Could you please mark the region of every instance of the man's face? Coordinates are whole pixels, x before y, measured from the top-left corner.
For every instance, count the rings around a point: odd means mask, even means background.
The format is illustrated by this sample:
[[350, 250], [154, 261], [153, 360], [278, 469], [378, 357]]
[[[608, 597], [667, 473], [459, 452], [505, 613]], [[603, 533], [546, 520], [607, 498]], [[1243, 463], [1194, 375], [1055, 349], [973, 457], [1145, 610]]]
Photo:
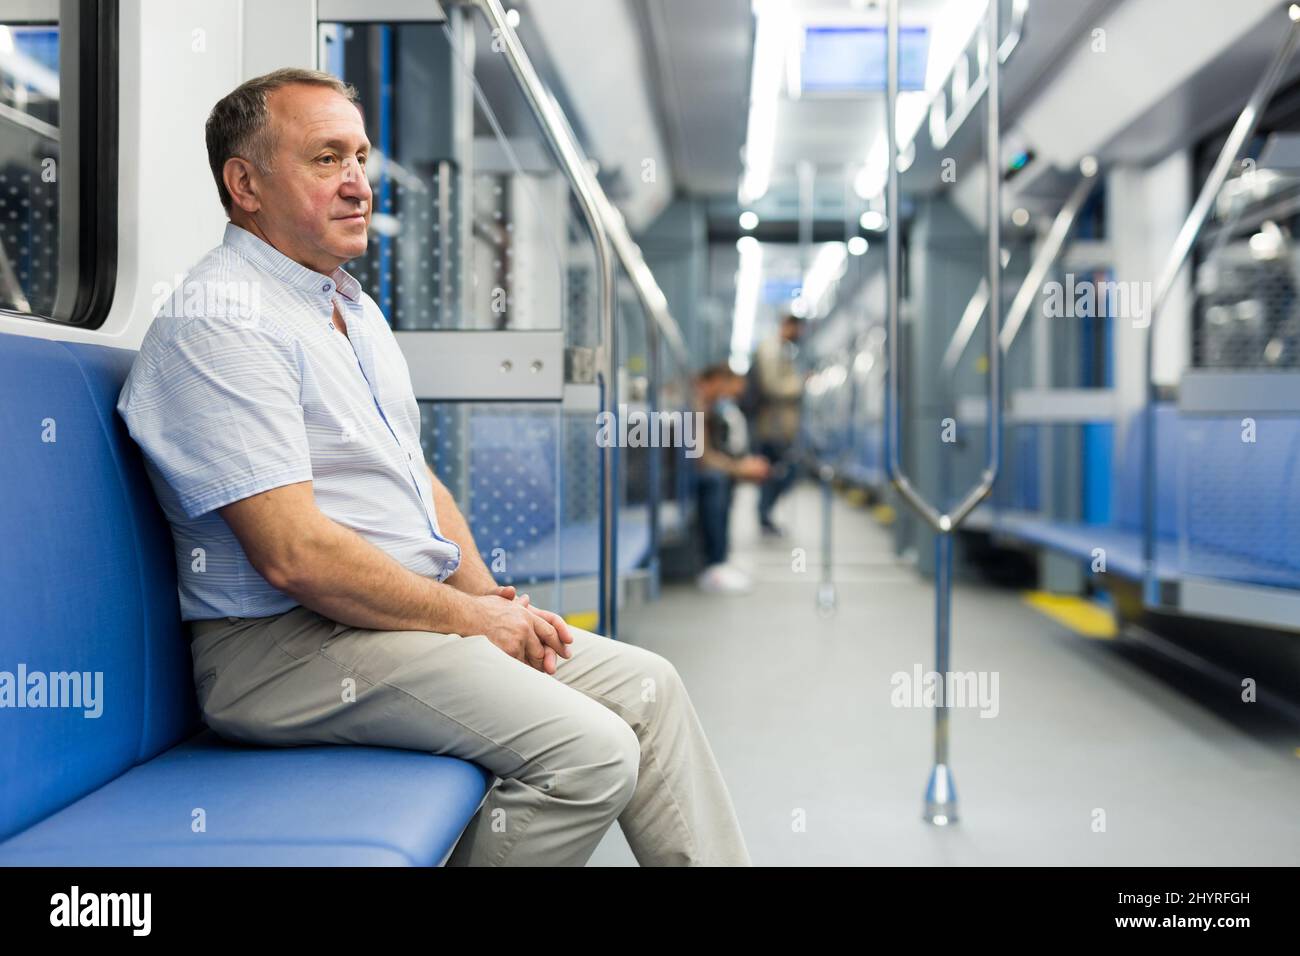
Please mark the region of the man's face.
[[273, 172], [261, 177], [266, 187], [260, 191], [256, 220], [268, 240], [288, 257], [326, 275], [339, 265], [366, 252], [373, 196], [364, 170], [370, 147], [358, 107], [329, 88], [295, 83], [270, 93], [267, 103], [274, 135]]

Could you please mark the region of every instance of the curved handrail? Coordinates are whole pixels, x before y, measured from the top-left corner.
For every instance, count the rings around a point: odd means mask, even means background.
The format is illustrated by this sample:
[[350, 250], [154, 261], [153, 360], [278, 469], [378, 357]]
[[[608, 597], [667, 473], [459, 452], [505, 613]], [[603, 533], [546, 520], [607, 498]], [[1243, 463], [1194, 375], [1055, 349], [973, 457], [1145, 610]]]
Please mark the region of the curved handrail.
[[[899, 179], [897, 160], [896, 103], [898, 92], [898, 0], [889, 0], [888, 11], [886, 120], [888, 167], [887, 198], [890, 220], [887, 235], [887, 323], [889, 358], [886, 468], [890, 479], [903, 497], [935, 530], [945, 534], [955, 529], [992, 488], [999, 468], [1001, 427], [1001, 349], [999, 343], [1001, 303], [1001, 262], [1000, 258], [1001, 200], [999, 106], [1000, 56], [989, 56], [987, 83], [986, 164], [989, 172], [988, 209], [987, 285], [989, 292], [988, 440], [985, 468], [978, 482], [951, 512], [941, 512], [922, 497], [902, 468], [899, 453], [901, 425], [901, 364], [899, 360], [899, 268], [900, 264]], [[985, 42], [991, 45], [997, 42], [999, 13], [997, 0], [990, 0]]]
[[[601, 411], [617, 418], [617, 355], [614, 314], [614, 275], [610, 241], [601, 206], [602, 190], [586, 163], [578, 143], [535, 70], [514, 29], [509, 24], [499, 0], [467, 0], [483, 13], [500, 41], [512, 74], [560, 163], [577, 199], [592, 237], [596, 255], [598, 294], [597, 298], [601, 343], [595, 354], [598, 374], [602, 380]], [[616, 573], [617, 539], [616, 444], [608, 443], [601, 450], [600, 508], [601, 512], [600, 569], [598, 631], [611, 638], [616, 637], [617, 577]]]
[[[1042, 285], [1048, 270], [1058, 257], [1078, 212], [1092, 191], [1098, 171], [1096, 161], [1087, 156], [1080, 164], [1080, 179], [1055, 218], [1008, 310], [999, 338], [1003, 355], [1008, 354], [1028, 314], [1029, 309]], [[952, 375], [970, 342], [987, 306], [989, 294], [986, 280], [981, 279], [949, 341], [941, 365], [945, 378]], [[1002, 258], [1004, 267], [1008, 257], [1004, 254]]]

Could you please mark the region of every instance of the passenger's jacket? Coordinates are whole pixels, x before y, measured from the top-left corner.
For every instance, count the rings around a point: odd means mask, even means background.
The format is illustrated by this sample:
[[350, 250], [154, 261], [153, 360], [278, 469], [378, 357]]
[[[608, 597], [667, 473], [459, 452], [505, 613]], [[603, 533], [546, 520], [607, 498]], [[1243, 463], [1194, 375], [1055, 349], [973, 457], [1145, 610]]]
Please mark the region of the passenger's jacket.
[[763, 341], [756, 350], [755, 363], [759, 393], [758, 410], [755, 421], [755, 437], [760, 442], [793, 443], [798, 433], [804, 377], [794, 363], [795, 349], [793, 344], [785, 341], [778, 331]]

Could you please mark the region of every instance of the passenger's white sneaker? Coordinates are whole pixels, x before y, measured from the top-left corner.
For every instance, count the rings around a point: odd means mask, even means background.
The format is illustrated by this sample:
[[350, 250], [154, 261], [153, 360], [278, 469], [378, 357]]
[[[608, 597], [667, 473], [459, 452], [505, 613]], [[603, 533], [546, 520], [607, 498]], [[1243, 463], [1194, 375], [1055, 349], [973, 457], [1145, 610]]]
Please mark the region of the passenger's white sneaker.
[[713, 565], [705, 569], [699, 577], [699, 585], [702, 590], [710, 593], [733, 594], [744, 594], [752, 591], [752, 583], [748, 575], [731, 565], [724, 563]]

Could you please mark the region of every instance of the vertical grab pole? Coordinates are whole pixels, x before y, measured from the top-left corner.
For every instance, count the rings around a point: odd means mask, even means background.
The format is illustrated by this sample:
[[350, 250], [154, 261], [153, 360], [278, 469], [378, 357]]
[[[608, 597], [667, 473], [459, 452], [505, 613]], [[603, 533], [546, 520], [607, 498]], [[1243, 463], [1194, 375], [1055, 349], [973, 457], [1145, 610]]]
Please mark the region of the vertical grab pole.
[[[937, 825], [948, 825], [957, 821], [957, 798], [948, 759], [950, 701], [944, 692], [935, 711], [934, 744], [934, 765], [927, 785], [924, 820]], [[952, 545], [951, 532], [941, 532], [935, 536], [935, 638], [936, 670], [942, 681], [950, 669]]]
[[[950, 512], [938, 510], [923, 498], [902, 469], [900, 449], [902, 425], [902, 369], [899, 344], [900, 215], [897, 152], [896, 106], [899, 89], [899, 0], [887, 0], [887, 205], [889, 219], [887, 233], [887, 294], [888, 364], [886, 466], [890, 478], [902, 498], [936, 531], [935, 604], [936, 657], [940, 680], [947, 686], [951, 639], [952, 533], [992, 488], [999, 470], [1001, 433], [1000, 325], [1001, 313], [1001, 158], [999, 124], [1000, 34], [1000, 0], [989, 1], [985, 26], [988, 76], [986, 111], [986, 150], [988, 221], [988, 398], [986, 467], [979, 480]], [[934, 762], [927, 786], [923, 819], [935, 825], [947, 825], [958, 821], [956, 792], [949, 766], [949, 702], [945, 697], [936, 709]]]
[[[596, 361], [602, 411], [614, 425], [614, 434], [619, 434], [618, 414], [616, 322], [614, 312], [614, 271], [610, 237], [601, 210], [604, 192], [586, 164], [579, 145], [563, 115], [538, 76], [515, 31], [507, 21], [500, 0], [468, 0], [482, 12], [498, 37], [514, 78], [554, 152], [576, 196], [593, 241], [596, 262], [598, 314], [601, 338]], [[598, 632], [614, 640], [617, 634], [617, 444], [612, 442], [600, 449], [599, 463], [600, 519]]]
[[822, 560], [821, 577], [817, 594], [817, 610], [824, 616], [831, 616], [836, 611], [837, 598], [835, 586], [832, 577], [832, 507], [833, 503], [832, 484], [834, 470], [829, 464], [824, 464], [818, 469], [822, 493]]

